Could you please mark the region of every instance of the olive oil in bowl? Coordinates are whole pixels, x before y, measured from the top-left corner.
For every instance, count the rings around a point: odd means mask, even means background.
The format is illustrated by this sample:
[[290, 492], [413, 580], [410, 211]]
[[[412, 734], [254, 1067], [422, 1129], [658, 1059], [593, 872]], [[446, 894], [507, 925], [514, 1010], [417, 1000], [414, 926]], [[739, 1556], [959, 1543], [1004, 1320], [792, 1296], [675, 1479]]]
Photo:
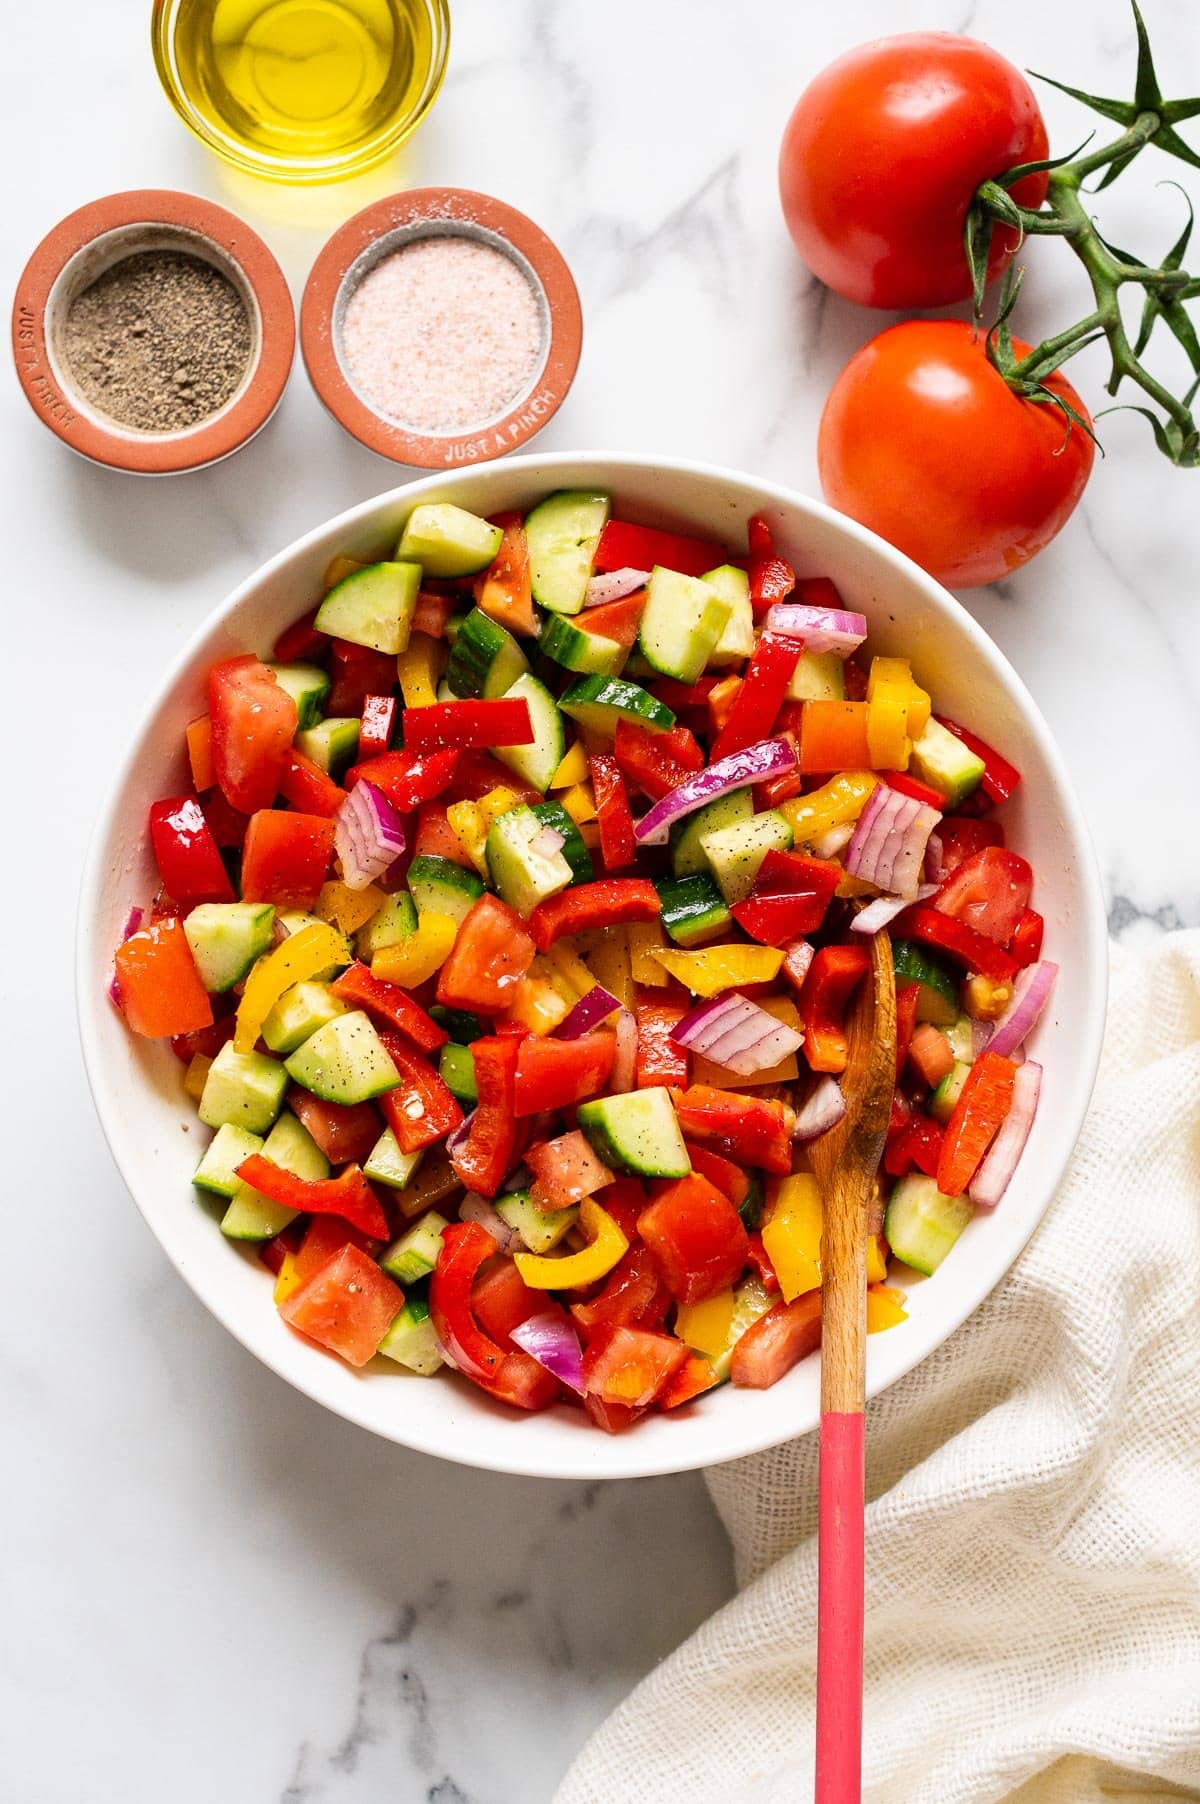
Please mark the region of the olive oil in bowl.
[[446, 0], [155, 0], [152, 30], [156, 62], [165, 90], [187, 124], [213, 149], [240, 168], [278, 180], [319, 181], [357, 173], [391, 152], [414, 129], [435, 98], [444, 72], [450, 34]]

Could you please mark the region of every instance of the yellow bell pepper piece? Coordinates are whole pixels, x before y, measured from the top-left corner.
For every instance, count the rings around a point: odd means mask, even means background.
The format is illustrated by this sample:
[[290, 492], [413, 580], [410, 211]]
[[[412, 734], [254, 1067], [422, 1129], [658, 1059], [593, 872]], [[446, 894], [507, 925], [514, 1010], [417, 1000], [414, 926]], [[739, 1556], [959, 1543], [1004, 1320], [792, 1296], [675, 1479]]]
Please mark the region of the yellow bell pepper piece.
[[[731, 1090], [795, 1082], [800, 1074], [796, 1053], [791, 1053], [774, 1065], [743, 1078], [699, 1054], [693, 1054], [691, 1082]], [[783, 1024], [802, 1032], [799, 1010], [788, 997], [755, 999], [759, 1007]]]
[[505, 1018], [517, 1023], [536, 1036], [544, 1037], [552, 1032], [568, 1014], [570, 1005], [566, 1002], [555, 985], [545, 976], [534, 974], [531, 966], [531, 972], [525, 975], [517, 986]]
[[884, 1331], [908, 1319], [903, 1292], [889, 1287], [872, 1285], [868, 1288], [866, 1300], [866, 1324], [868, 1334]]
[[867, 684], [867, 699], [869, 704], [879, 694], [893, 695], [907, 707], [907, 732], [917, 738], [927, 725], [931, 711], [931, 696], [915, 682], [908, 659], [876, 656], [872, 661]]
[[297, 1274], [297, 1261], [295, 1253], [289, 1251], [285, 1253], [277, 1275], [273, 1293], [273, 1300], [277, 1306], [281, 1304], [300, 1287], [302, 1280]]
[[577, 739], [568, 750], [555, 771], [548, 787], [552, 791], [570, 788], [584, 783], [589, 775], [589, 768], [586, 754], [581, 743]]
[[478, 872], [486, 881], [488, 874], [485, 847], [488, 827], [482, 818], [478, 802], [469, 799], [455, 802], [447, 806], [447, 820], [452, 830]]
[[623, 927], [592, 930], [577, 936], [575, 943], [585, 960], [594, 980], [610, 992], [622, 1007], [633, 1009], [636, 1002], [628, 940]]
[[524, 1282], [532, 1288], [557, 1290], [583, 1288], [608, 1274], [627, 1250], [628, 1240], [618, 1224], [593, 1198], [586, 1198], [580, 1208], [579, 1225], [591, 1243], [578, 1253], [557, 1257], [517, 1253], [514, 1261]]
[[560, 799], [565, 810], [578, 827], [596, 818], [596, 807], [591, 782], [581, 782], [564, 791]]
[[186, 1094], [195, 1101], [199, 1102], [203, 1092], [208, 1073], [212, 1060], [204, 1055], [197, 1053], [191, 1059], [184, 1074], [183, 1087]]
[[376, 914], [386, 900], [384, 892], [375, 885], [368, 885], [365, 889], [355, 890], [338, 881], [328, 881], [322, 886], [315, 909], [316, 915], [347, 936], [354, 933]]
[[352, 962], [352, 953], [344, 937], [325, 922], [316, 921], [291, 935], [280, 945], [257, 961], [250, 973], [237, 1012], [233, 1044], [236, 1053], [252, 1052], [267, 1015], [285, 991], [297, 983], [312, 978], [332, 965], [346, 965]]
[[454, 944], [458, 925], [452, 917], [436, 913], [426, 913], [419, 916], [417, 930], [396, 945], [378, 951], [371, 963], [372, 972], [377, 978], [416, 988], [435, 974], [448, 956]]
[[906, 770], [911, 757], [912, 741], [907, 730], [908, 716], [907, 700], [888, 689], [880, 689], [867, 706], [866, 720], [868, 751], [872, 767], [877, 770]]
[[867, 1246], [866, 1271], [868, 1284], [885, 1282], [887, 1273], [887, 1260], [886, 1243], [880, 1235], [872, 1235], [868, 1237]]
[[821, 1283], [822, 1202], [819, 1187], [810, 1173], [800, 1173], [781, 1179], [772, 1213], [762, 1229], [763, 1243], [778, 1276], [782, 1293], [787, 1302], [815, 1288]]
[[744, 945], [732, 945], [688, 951], [671, 949], [655, 951], [652, 955], [672, 975], [678, 978], [696, 995], [709, 998], [731, 988], [770, 981], [776, 976], [783, 962], [782, 949]]
[[576, 824], [584, 844], [591, 853], [599, 850], [601, 842], [598, 822], [593, 820]]
[[635, 984], [651, 987], [667, 987], [670, 981], [667, 973], [655, 955], [657, 951], [665, 949], [666, 943], [660, 923], [656, 921], [629, 925], [625, 928], [629, 946], [632, 975]]
[[534, 963], [544, 963], [552, 975], [550, 979], [567, 1001], [573, 1005], [594, 987], [595, 979], [587, 966], [564, 942], [559, 941]]
[[674, 1333], [694, 1350], [713, 1358], [718, 1357], [725, 1351], [733, 1316], [735, 1301], [733, 1289], [727, 1288], [700, 1302], [678, 1307]]
[[327, 592], [348, 576], [365, 566], [358, 561], [345, 555], [337, 555], [330, 562], [324, 571], [323, 586]]
[[839, 880], [834, 895], [839, 899], [853, 899], [861, 897], [872, 897], [879, 894], [878, 886], [845, 872]]
[[878, 780], [872, 772], [843, 772], [810, 794], [783, 801], [778, 808], [792, 827], [796, 845], [810, 844], [831, 829], [857, 820], [868, 798], [877, 786]]
[[399, 654], [397, 660], [397, 674], [405, 707], [421, 707], [436, 703], [436, 679], [439, 654], [438, 642], [426, 633], [413, 632], [406, 649]]

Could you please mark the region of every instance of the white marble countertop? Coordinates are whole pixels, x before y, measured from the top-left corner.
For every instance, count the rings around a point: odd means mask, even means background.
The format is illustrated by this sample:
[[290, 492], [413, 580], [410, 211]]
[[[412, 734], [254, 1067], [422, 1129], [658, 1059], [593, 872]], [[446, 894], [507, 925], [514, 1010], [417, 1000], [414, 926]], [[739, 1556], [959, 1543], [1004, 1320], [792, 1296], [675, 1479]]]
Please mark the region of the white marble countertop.
[[[173, 1274], [129, 1202], [92, 1115], [75, 1038], [71, 961], [76, 883], [90, 822], [149, 685], [179, 642], [237, 580], [305, 528], [406, 475], [359, 448], [324, 415], [298, 367], [278, 418], [244, 454], [207, 474], [147, 484], [84, 465], [34, 422], [8, 373], [3, 384], [7, 710], [22, 780], [6, 794], [4, 1109], [16, 1150], [4, 1210], [10, 1275], [0, 1329], [5, 1484], [0, 1489], [4, 1795], [23, 1804], [420, 1804], [545, 1804], [569, 1760], [611, 1705], [730, 1592], [729, 1558], [699, 1476], [614, 1485], [532, 1484], [445, 1466], [368, 1438], [295, 1395], [225, 1336]], [[147, 0], [58, 0], [16, 14], [4, 129], [13, 184], [4, 247], [8, 291], [33, 244], [67, 210], [108, 190], [147, 185], [201, 190], [245, 212], [276, 248], [298, 288], [325, 234], [370, 194], [415, 181], [484, 187], [527, 210], [557, 238], [578, 276], [587, 324], [576, 388], [540, 445], [693, 454], [815, 491], [814, 436], [821, 398], [846, 355], [879, 324], [817, 289], [792, 255], [775, 204], [774, 153], [792, 99], [832, 53], [874, 32], [934, 25], [974, 31], [1014, 57], [1107, 93], [1125, 93], [1132, 77], [1131, 24], [1119, 1], [1055, 12], [1030, 0], [861, 0], [830, 10], [771, 0], [611, 0], [591, 10], [547, 0], [453, 0], [456, 40], [444, 97], [403, 164], [367, 189], [288, 194], [235, 185], [180, 128], [159, 94], [149, 54]], [[1200, 476], [1171, 472], [1130, 415], [1105, 423], [1109, 452], [1069, 530], [1026, 574], [968, 601], [1023, 673], [1058, 733], [1094, 828], [1119, 935], [1200, 922], [1193, 783], [1200, 760], [1200, 626], [1195, 573]], [[1154, 179], [1188, 173], [1151, 155], [1104, 207], [1117, 242], [1170, 243], [1181, 202]], [[1153, 0], [1150, 24], [1175, 93], [1200, 87], [1200, 59], [1187, 0]], [[1032, 247], [1028, 325], [1076, 317], [1079, 290], [1053, 247]], [[1067, 149], [1088, 129], [1070, 101], [1047, 95], [1052, 138]], [[1098, 364], [1077, 377], [1098, 398]]]

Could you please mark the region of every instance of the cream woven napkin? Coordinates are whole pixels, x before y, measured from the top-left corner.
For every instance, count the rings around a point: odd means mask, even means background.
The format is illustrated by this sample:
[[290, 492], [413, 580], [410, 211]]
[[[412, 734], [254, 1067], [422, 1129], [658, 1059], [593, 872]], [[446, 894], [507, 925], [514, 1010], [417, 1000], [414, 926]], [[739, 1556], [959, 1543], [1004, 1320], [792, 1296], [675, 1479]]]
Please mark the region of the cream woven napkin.
[[[867, 1804], [1089, 1804], [1116, 1798], [1200, 1798], [1200, 932], [1186, 932], [1135, 951], [1113, 948], [1111, 1012], [1094, 1106], [1064, 1185], [1029, 1247], [993, 1295], [949, 1342], [869, 1407], [864, 1798]], [[816, 1585], [817, 1437], [712, 1470], [707, 1481], [735, 1548], [740, 1594], [643, 1682], [593, 1737], [564, 1780], [554, 1804], [803, 1804], [811, 1797]]]

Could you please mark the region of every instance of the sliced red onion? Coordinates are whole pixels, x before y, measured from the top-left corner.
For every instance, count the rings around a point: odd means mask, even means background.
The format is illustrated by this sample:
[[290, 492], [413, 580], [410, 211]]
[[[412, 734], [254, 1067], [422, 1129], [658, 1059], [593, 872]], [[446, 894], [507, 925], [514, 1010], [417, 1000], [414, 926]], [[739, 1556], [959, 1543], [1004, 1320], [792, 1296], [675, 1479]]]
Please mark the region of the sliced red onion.
[[926, 849], [924, 874], [927, 882], [935, 886], [939, 885], [945, 876], [946, 872], [943, 843], [940, 834], [935, 831], [930, 836]]
[[1000, 1201], [1011, 1179], [1028, 1139], [1037, 1110], [1043, 1073], [1041, 1065], [1033, 1061], [1026, 1061], [1018, 1067], [1014, 1081], [1012, 1100], [1008, 1114], [969, 1187], [970, 1199], [979, 1206], [991, 1209]]
[[812, 850], [815, 856], [828, 860], [837, 858], [853, 838], [855, 828], [854, 823], [843, 823], [829, 829], [812, 843]]
[[635, 825], [635, 840], [644, 845], [665, 844], [672, 824], [727, 793], [793, 769], [797, 761], [796, 746], [787, 736], [760, 741], [723, 759], [688, 779], [656, 803]]
[[341, 864], [343, 881], [350, 890], [362, 890], [383, 875], [406, 848], [403, 820], [392, 804], [373, 783], [360, 778], [337, 810], [335, 830], [335, 847]]
[[447, 1154], [452, 1158], [464, 1147], [469, 1137], [475, 1114], [475, 1110], [471, 1110], [462, 1121], [448, 1136], [445, 1143]]
[[549, 859], [562, 850], [566, 836], [551, 826], [545, 824], [529, 842], [531, 851], [540, 856]]
[[474, 1192], [468, 1192], [460, 1204], [459, 1215], [461, 1220], [477, 1223], [496, 1239], [499, 1251], [506, 1251], [514, 1238], [514, 1232], [502, 1219], [488, 1200]]
[[135, 906], [130, 909], [121, 936], [122, 943], [128, 940], [141, 929], [144, 918], [144, 912], [141, 907]]
[[880, 782], [867, 801], [847, 851], [845, 862], [848, 873], [909, 901], [916, 899], [928, 838], [943, 818], [939, 811]]
[[787, 636], [802, 638], [806, 652], [816, 654], [832, 653], [843, 658], [848, 657], [867, 638], [868, 626], [865, 616], [859, 613], [784, 602], [775, 604], [767, 611], [766, 626], [771, 630]]
[[926, 900], [937, 892], [938, 885], [930, 883], [919, 886], [915, 898], [883, 896], [874, 899], [858, 912], [851, 924], [851, 930], [866, 934], [872, 934], [884, 928], [899, 914], [912, 904], [912, 900], [919, 902]]
[[687, 1014], [672, 1032], [672, 1039], [738, 1075], [747, 1078], [776, 1064], [803, 1045], [803, 1035], [738, 992], [726, 992], [702, 1003]]
[[617, 570], [593, 575], [587, 584], [583, 604], [584, 609], [604, 604], [621, 599], [643, 587], [649, 580], [651, 572], [628, 567]]
[[566, 1039], [575, 1039], [589, 1032], [621, 1006], [616, 998], [602, 986], [597, 984], [576, 1003], [564, 1019], [554, 1030], [554, 1037]]
[[510, 1331], [512, 1341], [564, 1384], [581, 1396], [584, 1392], [582, 1352], [577, 1332], [564, 1311], [555, 1309], [530, 1317]]
[[1026, 1037], [1039, 1018], [1048, 1001], [1058, 974], [1058, 965], [1049, 961], [1042, 961], [1019, 972], [1014, 982], [1012, 999], [1006, 1011], [995, 1024], [986, 1042], [987, 1050], [1009, 1057]]
[[609, 1081], [609, 1088], [612, 1094], [624, 1094], [632, 1090], [635, 1084], [638, 1035], [635, 1016], [631, 1010], [622, 1007], [617, 1017], [615, 1031], [616, 1049]]
[[805, 1142], [825, 1133], [842, 1119], [847, 1111], [844, 1096], [835, 1078], [826, 1075], [820, 1079], [804, 1103], [797, 1112], [792, 1137], [795, 1142]]

